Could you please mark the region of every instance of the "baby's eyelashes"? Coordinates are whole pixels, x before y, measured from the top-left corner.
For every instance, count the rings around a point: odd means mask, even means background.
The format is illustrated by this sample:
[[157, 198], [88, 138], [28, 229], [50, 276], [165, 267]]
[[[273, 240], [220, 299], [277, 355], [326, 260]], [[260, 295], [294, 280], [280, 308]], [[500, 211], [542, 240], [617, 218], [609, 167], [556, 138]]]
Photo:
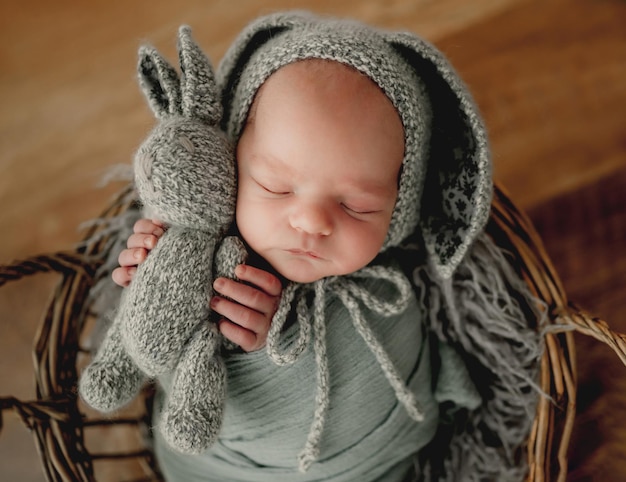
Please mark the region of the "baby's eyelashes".
[[275, 195], [285, 195], [290, 194], [290, 191], [286, 189], [282, 189], [277, 186], [271, 186], [267, 184], [262, 183], [256, 180], [255, 179], [255, 183], [262, 189], [266, 192]]
[[380, 212], [383, 210], [375, 209], [367, 209], [355, 207], [352, 207], [344, 203], [341, 203], [341, 206], [347, 211], [354, 214], [361, 215], [375, 214]]

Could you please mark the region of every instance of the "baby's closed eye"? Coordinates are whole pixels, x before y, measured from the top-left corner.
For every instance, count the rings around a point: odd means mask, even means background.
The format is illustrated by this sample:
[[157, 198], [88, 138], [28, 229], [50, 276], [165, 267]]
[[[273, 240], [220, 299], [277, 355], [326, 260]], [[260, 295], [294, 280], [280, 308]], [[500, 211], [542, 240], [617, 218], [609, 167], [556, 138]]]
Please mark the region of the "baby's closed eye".
[[354, 214], [363, 215], [374, 214], [384, 211], [381, 209], [376, 209], [371, 207], [355, 206], [351, 205], [347, 203], [341, 203], [341, 206], [347, 211]]
[[272, 183], [265, 181], [261, 181], [253, 178], [254, 182], [264, 191], [271, 194], [278, 195], [286, 195], [292, 192], [285, 186], [276, 183]]

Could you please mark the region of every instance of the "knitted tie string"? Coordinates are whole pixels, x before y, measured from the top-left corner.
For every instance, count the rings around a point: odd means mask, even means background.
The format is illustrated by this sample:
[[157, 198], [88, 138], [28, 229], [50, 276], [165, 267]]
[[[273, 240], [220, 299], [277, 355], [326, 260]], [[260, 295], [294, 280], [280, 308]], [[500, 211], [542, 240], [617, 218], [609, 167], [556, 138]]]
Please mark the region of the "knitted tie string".
[[337, 279], [340, 286], [336, 293], [351, 313], [354, 326], [376, 358], [395, 393], [398, 401], [402, 403], [410, 416], [417, 421], [422, 421], [423, 417], [414, 394], [402, 379], [386, 351], [372, 331], [358, 305], [357, 300], [361, 300], [370, 310], [377, 314], [384, 316], [396, 315], [407, 309], [412, 289], [410, 283], [397, 269], [381, 266], [373, 266], [355, 273], [352, 277], [369, 278], [388, 281], [393, 284], [398, 291], [397, 299], [389, 301], [375, 296], [361, 285], [344, 279]]
[[363, 269], [352, 274], [350, 278], [358, 278], [365, 279], [370, 278], [378, 281], [384, 280], [394, 285], [398, 292], [398, 299], [390, 301], [375, 296], [369, 291], [361, 285], [354, 282], [347, 282], [338, 278], [338, 281], [349, 291], [353, 298], [361, 300], [369, 309], [378, 314], [385, 316], [396, 315], [405, 311], [408, 305], [412, 291], [411, 285], [402, 272], [394, 268], [382, 266], [371, 266]]
[[297, 289], [300, 286], [294, 283], [290, 283], [285, 288], [276, 313], [273, 318], [267, 338], [266, 344], [267, 352], [270, 358], [276, 365], [283, 366], [295, 363], [308, 346], [311, 327], [308, 318], [306, 302], [306, 296], [301, 296], [296, 306], [296, 319], [299, 326], [299, 337], [294, 343], [291, 349], [284, 352], [279, 351], [279, 346], [280, 338], [286, 324]]
[[[330, 288], [344, 304], [351, 318], [355, 328], [379, 363], [398, 400], [406, 409], [410, 417], [417, 421], [422, 421], [423, 417], [414, 394], [409, 389], [398, 372], [385, 349], [373, 333], [362, 312], [359, 301], [376, 314], [383, 316], [389, 316], [401, 313], [408, 308], [412, 288], [408, 280], [400, 270], [390, 267], [375, 266], [364, 268], [348, 276], [326, 278], [307, 285], [299, 285], [291, 284], [286, 287], [268, 335], [267, 348], [270, 358], [278, 365], [294, 364], [305, 350], [309, 342], [311, 324], [314, 334], [314, 351], [317, 368], [316, 383], [316, 406], [312, 423], [304, 449], [298, 456], [300, 470], [304, 473], [319, 456], [321, 438], [328, 411], [330, 386], [328, 360], [326, 349], [326, 324], [325, 315], [326, 293]], [[282, 353], [278, 349], [278, 344], [292, 304], [299, 287], [302, 289], [296, 308], [297, 321], [299, 325], [299, 336], [290, 350]], [[395, 300], [386, 300], [377, 296], [357, 281], [368, 278], [391, 283], [399, 293]], [[314, 289], [312, 324], [308, 318], [306, 302], [306, 291]]]
[[325, 301], [326, 280], [322, 279], [314, 283], [315, 299], [313, 326], [315, 336], [314, 343], [314, 350], [317, 368], [315, 410], [312, 424], [304, 448], [298, 457], [300, 471], [304, 473], [319, 456], [321, 438], [329, 405], [330, 382], [326, 344]]
[[[344, 304], [352, 314], [353, 323], [358, 333], [363, 339], [377, 360], [384, 374], [394, 391], [397, 399], [405, 408], [410, 417], [416, 421], [421, 422], [424, 417], [418, 406], [418, 403], [414, 394], [405, 383], [395, 367], [387, 352], [372, 331], [359, 307], [356, 299], [350, 296], [352, 290], [348, 287], [342, 287], [337, 290], [337, 294]], [[387, 312], [377, 313], [382, 314], [390, 314]]]

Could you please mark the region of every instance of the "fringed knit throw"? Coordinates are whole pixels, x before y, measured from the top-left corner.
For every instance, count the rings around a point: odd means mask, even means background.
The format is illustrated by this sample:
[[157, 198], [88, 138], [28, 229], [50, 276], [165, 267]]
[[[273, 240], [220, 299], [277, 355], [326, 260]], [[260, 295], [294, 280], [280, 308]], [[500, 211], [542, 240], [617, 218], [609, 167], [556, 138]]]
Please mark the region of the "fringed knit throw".
[[452, 279], [440, 281], [433, 277], [428, 268], [417, 268], [414, 273], [414, 283], [422, 295], [421, 302], [427, 309], [430, 328], [442, 342], [452, 347], [462, 355], [482, 398], [481, 406], [467, 413], [452, 413], [451, 418], [442, 422], [438, 435], [422, 456], [425, 467], [424, 480], [466, 481], [522, 481], [528, 470], [524, 449], [535, 415], [537, 402], [542, 393], [537, 383], [540, 359], [543, 352], [542, 329], [545, 325], [546, 309], [544, 304], [532, 296], [503, 253], [488, 236], [483, 234], [477, 239]]

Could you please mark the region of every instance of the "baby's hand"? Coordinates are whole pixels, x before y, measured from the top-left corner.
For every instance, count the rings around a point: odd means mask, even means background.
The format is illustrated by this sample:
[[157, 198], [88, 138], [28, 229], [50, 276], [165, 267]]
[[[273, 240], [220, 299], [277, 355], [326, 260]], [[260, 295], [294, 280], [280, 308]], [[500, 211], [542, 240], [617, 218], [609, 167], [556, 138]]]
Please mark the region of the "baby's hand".
[[[225, 278], [215, 279], [214, 286], [215, 291], [231, 300], [215, 295], [211, 301], [211, 308], [224, 317], [219, 323], [220, 330], [225, 337], [248, 352], [262, 348], [265, 344], [271, 321], [277, 309], [283, 287], [277, 277], [263, 270], [246, 265], [241, 265], [236, 268], [235, 275], [242, 281], [249, 283], [253, 286]], [[123, 288], [129, 285], [139, 265], [145, 260], [148, 254], [156, 245], [166, 228], [157, 220], [140, 219], [135, 223], [132, 234], [127, 241], [127, 248], [120, 253], [118, 260], [120, 266], [112, 272], [112, 280]]]
[[120, 267], [116, 268], [112, 273], [112, 278], [115, 283], [123, 287], [128, 286], [136, 271], [137, 265], [143, 262], [146, 258], [150, 250], [156, 246], [158, 239], [164, 234], [164, 226], [159, 221], [144, 219], [140, 219], [135, 224], [133, 228], [133, 233], [129, 238], [127, 242], [127, 248], [120, 253], [118, 260]]
[[217, 278], [214, 282], [213, 286], [216, 292], [223, 296], [216, 295], [211, 300], [210, 305], [213, 310], [224, 317], [219, 323], [220, 332], [228, 339], [242, 348], [246, 352], [254, 351], [264, 347], [272, 319], [278, 307], [282, 290], [281, 282], [277, 277], [263, 270], [247, 265], [238, 265], [234, 273], [240, 281], [223, 278]]

